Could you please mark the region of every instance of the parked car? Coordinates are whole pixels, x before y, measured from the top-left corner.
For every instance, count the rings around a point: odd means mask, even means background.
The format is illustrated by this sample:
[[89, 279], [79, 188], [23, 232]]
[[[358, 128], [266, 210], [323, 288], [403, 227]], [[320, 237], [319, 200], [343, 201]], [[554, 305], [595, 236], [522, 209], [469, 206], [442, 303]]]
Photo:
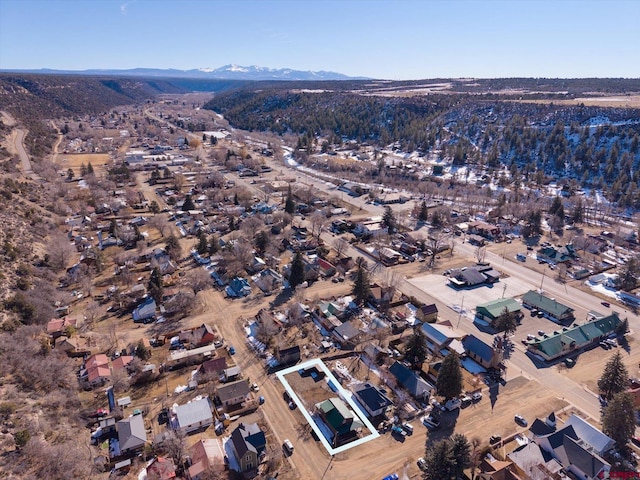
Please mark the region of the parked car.
[[428, 428], [433, 430], [438, 429], [440, 425], [440, 421], [435, 417], [433, 415], [429, 415], [429, 416], [422, 417], [422, 423]]
[[494, 444], [500, 442], [502, 439], [500, 435], [497, 435], [495, 434], [490, 437], [489, 442], [490, 444]]
[[427, 464], [426, 463], [425, 459], [422, 457], [421, 457], [417, 459], [417, 464], [420, 470], [425, 470]]
[[473, 401], [471, 397], [467, 395], [465, 395], [460, 399], [462, 408], [466, 408], [467, 406], [471, 405], [472, 401]]
[[530, 316], [533, 317], [537, 316], [538, 313], [537, 309], [532, 309], [530, 312]]
[[480, 392], [474, 392], [471, 397], [474, 402], [480, 401], [482, 398], [482, 393]]
[[259, 391], [259, 387], [257, 383], [253, 382], [255, 383], [252, 383], [250, 387], [252, 391], [256, 392]]
[[461, 407], [462, 403], [461, 399], [457, 398], [453, 398], [446, 402], [446, 403], [443, 408], [443, 410], [445, 409], [449, 411], [452, 411], [457, 409]]
[[264, 404], [265, 400], [265, 397], [264, 396], [260, 396], [259, 399], [259, 403], [260, 405]]
[[528, 426], [528, 423], [524, 417], [518, 414], [516, 414], [514, 418], [515, 422], [521, 426], [524, 427]]
[[236, 351], [234, 347], [232, 346], [228, 346], [227, 349], [229, 354], [231, 355], [235, 355]]
[[541, 330], [537, 330], [539, 331], [537, 332], [539, 336], [543, 336], [545, 335], [545, 331]]
[[599, 346], [606, 350], [609, 350], [611, 347], [608, 343], [604, 341], [600, 341], [599, 344]]
[[395, 437], [401, 439], [401, 441], [405, 441], [404, 440], [407, 435], [407, 433], [404, 429], [397, 425], [393, 425], [391, 429], [391, 434]]
[[570, 358], [566, 358], [564, 361], [565, 365], [569, 368], [572, 368], [575, 364], [576, 363], [574, 359]]
[[401, 426], [408, 435], [412, 435], [414, 431], [414, 429], [412, 425], [408, 423], [404, 422]]
[[294, 450], [294, 446], [292, 444], [289, 439], [285, 439], [283, 443], [283, 447], [289, 456], [290, 455], [292, 454]]
[[610, 307], [610, 303], [605, 301], [603, 301], [600, 303], [604, 306], [608, 308]]

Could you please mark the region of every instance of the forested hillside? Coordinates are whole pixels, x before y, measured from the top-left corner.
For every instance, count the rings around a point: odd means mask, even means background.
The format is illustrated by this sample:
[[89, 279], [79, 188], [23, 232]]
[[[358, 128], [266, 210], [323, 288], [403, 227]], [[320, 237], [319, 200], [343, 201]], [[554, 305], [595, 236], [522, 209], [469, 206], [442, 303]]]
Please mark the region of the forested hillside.
[[[205, 106], [223, 115], [235, 126], [242, 129], [299, 135], [304, 146], [319, 140], [332, 146], [349, 139], [383, 148], [395, 143], [402, 151], [430, 155], [451, 161], [454, 166], [473, 166], [491, 171], [508, 168], [512, 178], [520, 182], [535, 180], [539, 183], [562, 179], [569, 182], [570, 188], [591, 187], [601, 189], [622, 206], [640, 207], [639, 177], [640, 165], [640, 109], [554, 104], [553, 100], [530, 103], [520, 102], [516, 96], [493, 93], [487, 95], [447, 94], [380, 96], [375, 93], [381, 85], [377, 84], [366, 91], [358, 84], [358, 91], [305, 89], [298, 83], [294, 90], [287, 85], [251, 86], [219, 94]], [[530, 91], [532, 95], [545, 96], [543, 90], [564, 88], [583, 93], [585, 89], [598, 87], [594, 80], [550, 80], [538, 85], [540, 92]], [[477, 88], [512, 88], [530, 86], [534, 80], [517, 79], [509, 81], [479, 81]], [[602, 80], [601, 90], [637, 86], [638, 81]], [[401, 90], [408, 86], [406, 82], [401, 82]], [[450, 88], [455, 90], [461, 87], [457, 83]], [[391, 87], [387, 82], [384, 90], [389, 91]]]

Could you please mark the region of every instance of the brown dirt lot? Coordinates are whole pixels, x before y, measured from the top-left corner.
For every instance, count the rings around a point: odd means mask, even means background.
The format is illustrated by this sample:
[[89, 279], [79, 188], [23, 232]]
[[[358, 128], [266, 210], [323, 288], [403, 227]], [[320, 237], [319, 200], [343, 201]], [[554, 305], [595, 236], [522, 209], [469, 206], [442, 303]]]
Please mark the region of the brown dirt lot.
[[66, 170], [71, 168], [76, 176], [79, 175], [82, 164], [88, 165], [90, 162], [96, 174], [104, 172], [105, 165], [108, 163], [111, 157], [109, 154], [65, 154], [63, 155], [59, 155], [59, 168]]

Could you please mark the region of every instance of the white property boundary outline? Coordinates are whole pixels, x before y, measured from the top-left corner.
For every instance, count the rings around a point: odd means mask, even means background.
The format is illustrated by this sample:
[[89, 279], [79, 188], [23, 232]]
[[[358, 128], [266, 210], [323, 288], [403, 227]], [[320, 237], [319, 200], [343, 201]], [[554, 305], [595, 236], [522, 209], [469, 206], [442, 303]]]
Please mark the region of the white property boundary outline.
[[[379, 433], [352, 399], [347, 390], [342, 387], [340, 383], [333, 375], [321, 359], [317, 358], [293, 366], [276, 373], [277, 377], [283, 385], [286, 391], [299, 408], [303, 415], [318, 437], [327, 451], [332, 456], [362, 444], [380, 437]], [[328, 442], [325, 436], [304, 406], [295, 392], [284, 377], [291, 373], [296, 373], [301, 369], [306, 369], [315, 366], [322, 370], [325, 374], [333, 383], [337, 390], [338, 396], [347, 403], [356, 416], [361, 420], [371, 433], [364, 437], [334, 449]]]

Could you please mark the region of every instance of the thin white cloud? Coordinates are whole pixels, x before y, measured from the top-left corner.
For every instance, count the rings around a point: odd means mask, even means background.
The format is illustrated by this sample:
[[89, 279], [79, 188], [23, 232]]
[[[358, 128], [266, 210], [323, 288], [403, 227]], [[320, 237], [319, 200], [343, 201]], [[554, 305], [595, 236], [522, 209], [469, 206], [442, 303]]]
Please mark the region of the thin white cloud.
[[133, 1], [126, 2], [122, 4], [121, 3], [120, 9], [122, 14], [125, 15], [127, 14], [128, 9], [129, 5], [130, 5], [136, 2], [136, 0], [131, 0]]

